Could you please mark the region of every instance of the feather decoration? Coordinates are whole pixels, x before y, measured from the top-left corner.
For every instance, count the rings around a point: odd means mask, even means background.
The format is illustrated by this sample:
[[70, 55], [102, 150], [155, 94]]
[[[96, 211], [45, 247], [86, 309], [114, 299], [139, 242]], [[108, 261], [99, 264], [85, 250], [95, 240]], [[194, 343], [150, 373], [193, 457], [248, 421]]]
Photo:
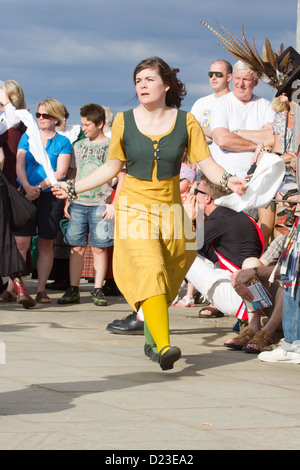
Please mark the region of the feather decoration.
[[274, 88], [279, 88], [282, 84], [293, 67], [290, 60], [289, 54], [279, 63], [278, 58], [284, 51], [284, 47], [282, 43], [280, 49], [275, 52], [273, 50], [269, 40], [266, 37], [262, 53], [262, 57], [258, 54], [254, 39], [253, 40], [253, 47], [247, 40], [244, 32], [244, 28], [242, 25], [242, 35], [243, 41], [237, 37], [232, 35], [221, 23], [217, 21], [221, 34], [205, 22], [202, 20], [196, 20], [206, 27], [218, 37], [222, 41], [224, 45], [220, 44], [218, 45], [227, 51], [237, 59], [245, 63], [256, 75], [260, 79]]

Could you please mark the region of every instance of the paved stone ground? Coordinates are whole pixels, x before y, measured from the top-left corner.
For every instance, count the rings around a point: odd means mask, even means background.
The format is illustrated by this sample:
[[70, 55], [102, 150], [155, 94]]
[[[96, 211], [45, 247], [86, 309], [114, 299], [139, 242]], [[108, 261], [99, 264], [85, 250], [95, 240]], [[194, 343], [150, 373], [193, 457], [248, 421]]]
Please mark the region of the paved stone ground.
[[[108, 451], [141, 450], [264, 450], [298, 449], [300, 438], [300, 370], [298, 365], [261, 363], [255, 355], [229, 350], [223, 347], [224, 341], [233, 335], [234, 319], [200, 320], [197, 316], [199, 308], [170, 308], [171, 342], [182, 349], [183, 356], [172, 371], [162, 372], [159, 366], [143, 356], [144, 336], [121, 336], [108, 333], [105, 328], [108, 322], [128, 315], [131, 311], [122, 297], [109, 297], [109, 307], [97, 307], [92, 304], [89, 292], [92, 288], [86, 284], [81, 286], [82, 299], [79, 305], [61, 306], [55, 302], [63, 293], [48, 291], [53, 303], [26, 311], [16, 304], [1, 304], [0, 309], [0, 339], [6, 350], [6, 364], [0, 365], [0, 450], [104, 450]], [[35, 281], [26, 281], [34, 293]]]

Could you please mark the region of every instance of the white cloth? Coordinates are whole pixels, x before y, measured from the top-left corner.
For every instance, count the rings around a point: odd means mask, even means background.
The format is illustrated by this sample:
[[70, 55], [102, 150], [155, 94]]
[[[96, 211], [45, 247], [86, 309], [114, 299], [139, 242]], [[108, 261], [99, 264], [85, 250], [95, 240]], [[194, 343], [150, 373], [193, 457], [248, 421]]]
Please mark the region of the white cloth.
[[235, 291], [231, 284], [231, 273], [228, 271], [216, 268], [211, 261], [198, 255], [192, 265], [186, 276], [186, 279], [193, 284], [200, 293], [215, 307], [225, 315], [235, 316], [243, 300]]
[[24, 124], [27, 128], [26, 133], [28, 136], [29, 149], [32, 154], [37, 162], [43, 166], [47, 176], [53, 186], [57, 183], [51, 163], [48, 155], [43, 145], [38, 127], [32, 115], [28, 111], [24, 109], [25, 110], [16, 110], [16, 115]]
[[56, 129], [58, 133], [66, 137], [70, 140], [71, 144], [75, 141], [76, 141], [79, 135], [81, 128], [81, 126], [79, 125], [66, 125], [66, 128], [63, 130], [58, 128]]
[[[217, 99], [213, 102], [210, 126], [212, 131], [218, 128], [225, 128], [232, 132], [237, 129], [244, 130], [260, 130], [268, 123], [272, 123], [274, 118], [275, 113], [272, 109], [270, 101], [260, 97], [253, 95], [252, 100], [245, 104], [236, 98], [232, 92], [231, 92]], [[213, 157], [227, 172], [241, 176], [245, 176], [249, 168], [253, 152], [233, 152], [222, 149], [214, 142], [209, 146]]]
[[270, 202], [282, 184], [285, 172], [285, 164], [282, 158], [278, 155], [266, 152], [262, 157], [249, 183], [246, 191], [241, 197], [235, 193], [216, 199], [215, 204], [219, 206], [224, 206], [232, 209], [238, 212], [253, 208], [267, 207]]
[[13, 127], [17, 127], [19, 125], [20, 121], [16, 114], [16, 108], [11, 104], [13, 103], [7, 103], [5, 106], [5, 111], [1, 114], [0, 119], [0, 136], [4, 133], [9, 129]]

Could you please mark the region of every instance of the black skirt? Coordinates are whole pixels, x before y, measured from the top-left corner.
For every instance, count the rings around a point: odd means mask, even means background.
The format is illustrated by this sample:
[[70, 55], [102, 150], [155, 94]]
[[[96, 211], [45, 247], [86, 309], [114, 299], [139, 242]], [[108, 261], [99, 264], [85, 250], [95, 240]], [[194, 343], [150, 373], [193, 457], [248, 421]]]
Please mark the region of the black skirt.
[[12, 274], [22, 276], [29, 274], [29, 269], [18, 250], [15, 240], [14, 234], [12, 232], [10, 226], [10, 218], [11, 216], [10, 201], [7, 187], [0, 175], [0, 248], [0, 276], [3, 277], [11, 276]]

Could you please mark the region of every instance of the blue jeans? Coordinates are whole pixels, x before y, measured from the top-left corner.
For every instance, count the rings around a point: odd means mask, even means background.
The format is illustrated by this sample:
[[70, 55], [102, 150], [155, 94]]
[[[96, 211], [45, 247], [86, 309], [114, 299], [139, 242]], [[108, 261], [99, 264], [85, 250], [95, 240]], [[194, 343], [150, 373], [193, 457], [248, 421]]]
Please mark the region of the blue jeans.
[[[291, 295], [291, 286], [284, 286], [287, 287], [283, 289], [283, 304], [282, 321], [282, 325], [284, 336], [284, 342], [281, 347], [287, 351], [300, 352], [300, 286], [297, 286], [296, 285], [293, 298]], [[281, 277], [282, 282], [289, 284], [291, 283], [287, 276], [283, 275]], [[298, 275], [297, 284], [300, 280]]]
[[66, 243], [72, 246], [88, 246], [88, 237], [90, 234], [90, 246], [92, 247], [105, 248], [113, 245], [113, 221], [106, 221], [102, 219], [102, 215], [106, 208], [106, 206], [87, 206], [71, 203], [70, 206], [70, 214], [71, 218], [68, 224], [67, 231], [64, 240]]

